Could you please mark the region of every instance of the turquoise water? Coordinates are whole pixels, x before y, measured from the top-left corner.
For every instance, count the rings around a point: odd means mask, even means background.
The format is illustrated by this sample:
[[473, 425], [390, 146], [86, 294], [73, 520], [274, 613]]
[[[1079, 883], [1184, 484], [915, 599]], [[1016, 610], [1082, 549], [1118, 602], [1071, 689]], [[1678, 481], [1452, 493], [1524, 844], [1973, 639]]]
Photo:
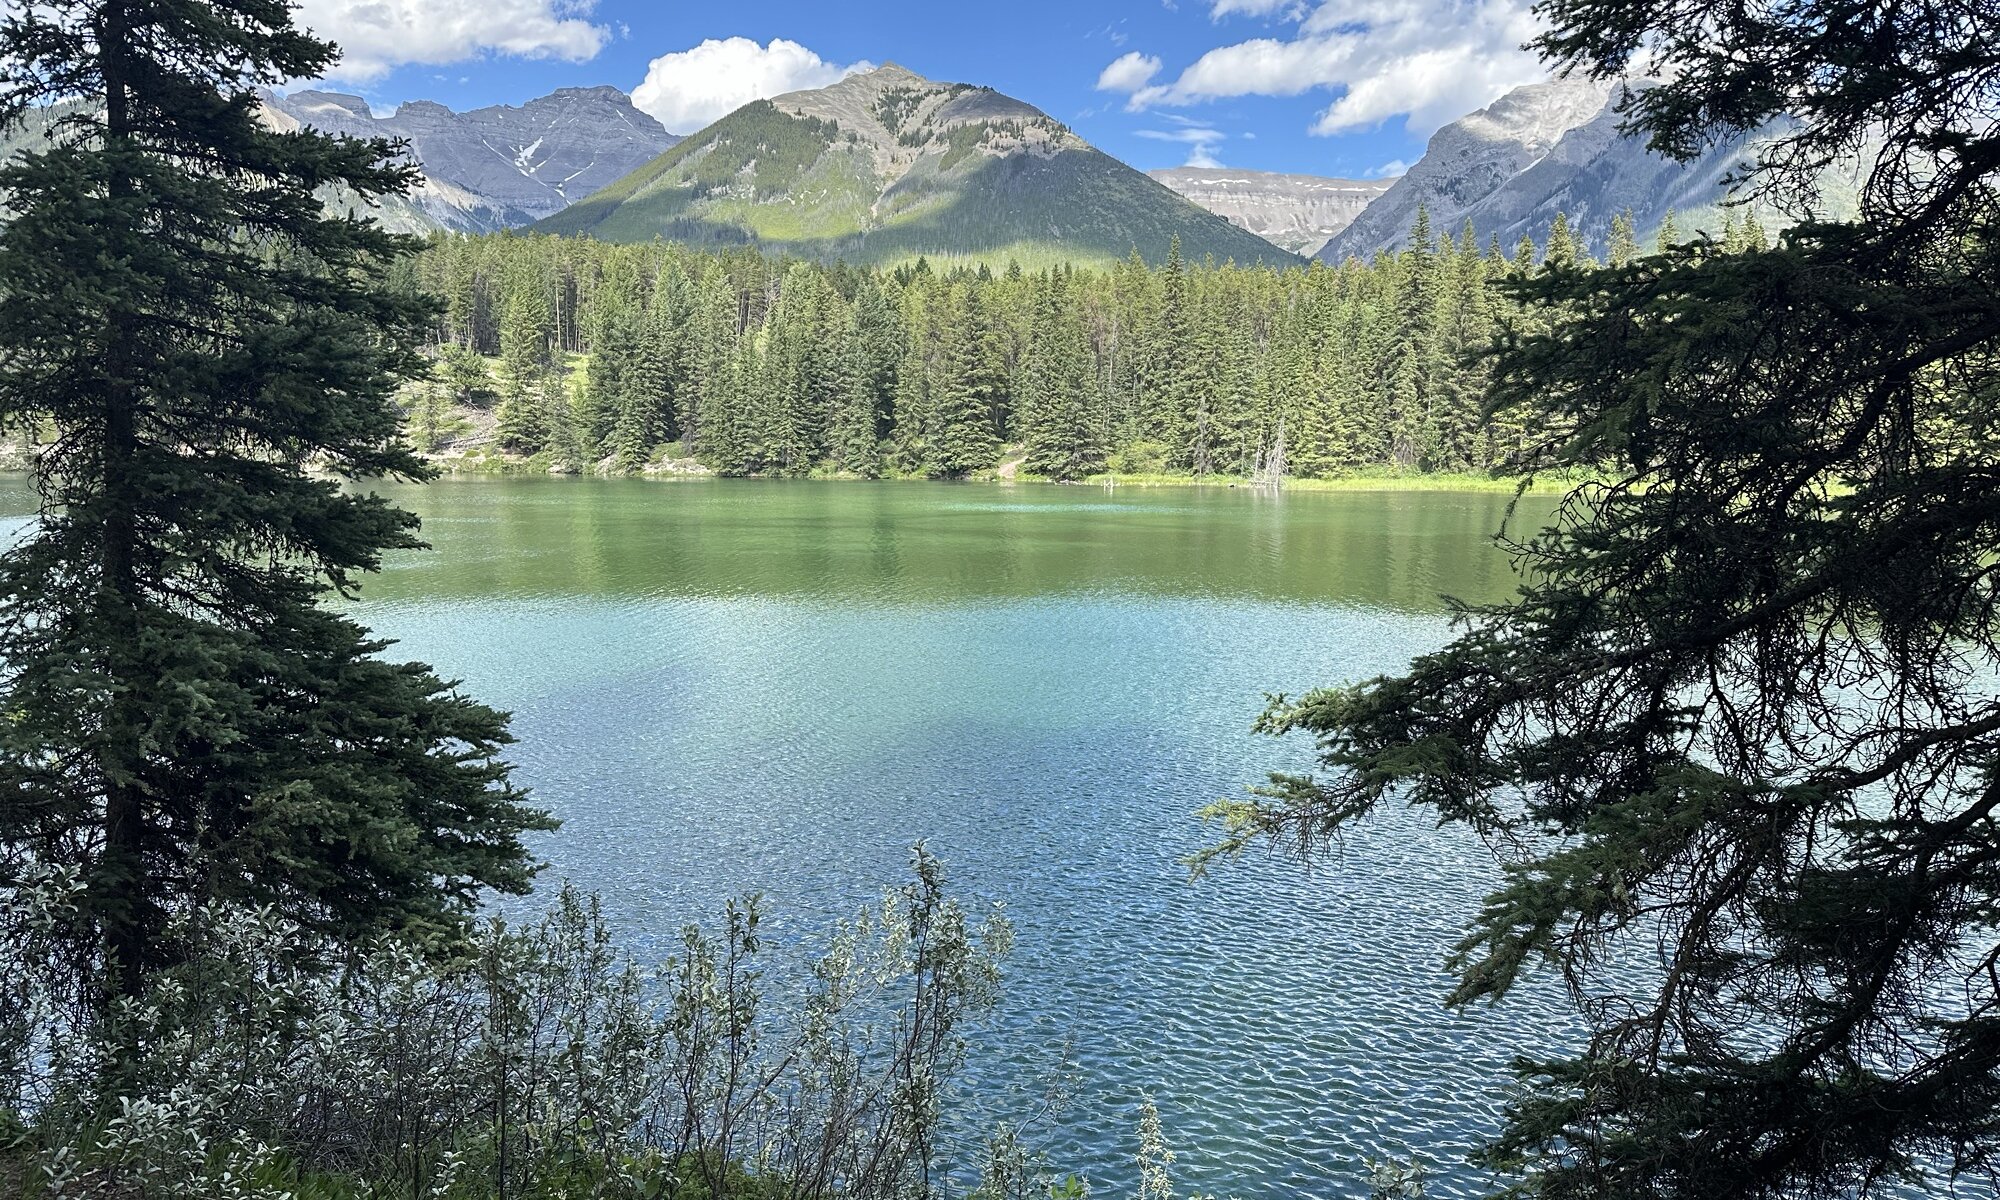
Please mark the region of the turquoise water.
[[1194, 884], [1178, 859], [1213, 835], [1191, 813], [1278, 770], [1307, 768], [1310, 747], [1250, 735], [1264, 695], [1390, 672], [1447, 635], [1443, 594], [1497, 600], [1514, 587], [1506, 561], [1486, 540], [1505, 518], [1506, 496], [1444, 493], [1305, 493], [832, 483], [510, 480], [444, 483], [410, 495], [436, 551], [399, 560], [369, 588], [363, 618], [516, 716], [520, 773], [565, 825], [538, 847], [559, 875], [601, 892], [621, 927], [664, 950], [673, 930], [747, 890], [765, 891], [784, 931], [802, 938], [903, 876], [909, 845], [926, 839], [965, 894], [1004, 900], [1019, 934], [998, 1026], [979, 1039], [966, 1099], [993, 1110], [1026, 1110], [1066, 1041], [1078, 1071], [1076, 1099], [1047, 1145], [1057, 1162], [1121, 1192], [1130, 1180], [1139, 1099], [1156, 1098], [1183, 1188], [1250, 1198], [1365, 1194], [1365, 1156], [1420, 1154], [1445, 1170], [1435, 1194], [1469, 1194], [1480, 1180], [1457, 1163], [1495, 1122], [1510, 1056], [1566, 1030], [1554, 992], [1532, 990], [1495, 1014], [1445, 1014], [1442, 950], [1493, 874], [1481, 849], [1402, 813], [1390, 814], [1313, 873], [1262, 853]]
[[366, 590], [360, 617], [485, 700], [515, 712], [519, 776], [565, 824], [536, 845], [551, 873], [597, 891], [627, 938], [664, 955], [677, 928], [751, 889], [767, 894], [779, 940], [804, 939], [904, 875], [910, 845], [921, 838], [948, 863], [957, 892], [1004, 901], [1019, 934], [1000, 1014], [977, 1039], [962, 1102], [975, 1113], [1028, 1110], [1066, 1042], [1076, 1066], [1076, 1097], [1045, 1148], [1108, 1194], [1129, 1191], [1141, 1096], [1159, 1104], [1180, 1188], [1247, 1199], [1366, 1195], [1364, 1158], [1418, 1155], [1439, 1169], [1433, 1196], [1473, 1195], [1483, 1181], [1461, 1160], [1496, 1123], [1512, 1056], [1570, 1035], [1556, 990], [1532, 986], [1497, 1012], [1445, 1013], [1443, 951], [1495, 874], [1480, 848], [1402, 812], [1389, 813], [1312, 871], [1262, 853], [1192, 883], [1179, 859], [1212, 836], [1191, 814], [1276, 770], [1309, 767], [1311, 746], [1250, 735], [1264, 696], [1390, 672], [1448, 635], [1442, 594], [1489, 601], [1512, 591], [1507, 561], [1486, 541], [1504, 520], [1507, 496], [1444, 493], [1315, 493], [842, 483], [456, 480], [396, 494], [423, 514], [433, 552], [400, 556]]

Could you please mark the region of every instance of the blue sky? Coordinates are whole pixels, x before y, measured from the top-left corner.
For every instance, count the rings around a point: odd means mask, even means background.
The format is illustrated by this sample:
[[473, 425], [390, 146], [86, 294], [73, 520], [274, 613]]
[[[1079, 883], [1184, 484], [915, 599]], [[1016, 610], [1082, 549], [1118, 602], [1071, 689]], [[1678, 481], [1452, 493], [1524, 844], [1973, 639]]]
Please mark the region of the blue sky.
[[1546, 72], [1518, 47], [1535, 29], [1525, 0], [1027, 0], [998, 4], [773, 0], [693, 4], [598, 0], [299, 0], [303, 20], [346, 46], [350, 58], [328, 85], [363, 95], [380, 110], [420, 97], [462, 108], [527, 100], [561, 86], [610, 84], [626, 90], [676, 132], [688, 132], [754, 96], [827, 83], [856, 66], [894, 61], [929, 77], [988, 85], [1041, 107], [1102, 148], [1142, 169], [1195, 163], [1355, 177], [1391, 172], [1419, 156], [1432, 129]]

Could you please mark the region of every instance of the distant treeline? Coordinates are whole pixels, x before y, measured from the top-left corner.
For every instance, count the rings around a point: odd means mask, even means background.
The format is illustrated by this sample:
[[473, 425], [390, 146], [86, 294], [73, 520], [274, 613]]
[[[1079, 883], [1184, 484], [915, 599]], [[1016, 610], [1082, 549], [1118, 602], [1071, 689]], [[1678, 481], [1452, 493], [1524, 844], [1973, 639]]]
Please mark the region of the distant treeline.
[[[1472, 230], [1438, 238], [1422, 215], [1405, 248], [1364, 262], [1286, 270], [1184, 263], [1177, 251], [1157, 269], [1135, 258], [1107, 271], [941, 266], [923, 261], [886, 271], [778, 260], [753, 253], [508, 235], [439, 238], [406, 265], [411, 283], [442, 298], [438, 381], [413, 400], [413, 427], [421, 449], [435, 448], [454, 408], [492, 408], [499, 447], [581, 469], [635, 470], [665, 454], [696, 458], [723, 474], [967, 475], [992, 469], [1017, 445], [1028, 474], [1076, 480], [1099, 472], [1322, 476], [1385, 470], [1466, 471], [1504, 466], [1532, 432], [1481, 416], [1484, 350], [1505, 324], [1536, 321], [1495, 284], [1510, 276], [1582, 261], [1583, 252], [1560, 217], [1545, 246], [1479, 244]], [[1640, 255], [1629, 220], [1618, 221], [1609, 254], [1614, 263]], [[1764, 233], [1749, 221], [1726, 230], [1724, 244], [1759, 245]], [[1671, 216], [1659, 239], [1675, 239]]]

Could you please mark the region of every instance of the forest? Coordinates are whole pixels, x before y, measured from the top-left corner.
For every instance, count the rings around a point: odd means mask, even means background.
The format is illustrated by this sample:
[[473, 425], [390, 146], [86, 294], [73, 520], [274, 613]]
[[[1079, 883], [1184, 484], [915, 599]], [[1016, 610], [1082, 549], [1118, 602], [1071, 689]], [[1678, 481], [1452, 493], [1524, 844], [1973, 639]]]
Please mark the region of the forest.
[[[434, 378], [405, 394], [413, 442], [428, 454], [479, 441], [554, 471], [630, 473], [689, 459], [723, 475], [963, 478], [993, 472], [1073, 482], [1096, 475], [1330, 478], [1357, 474], [1490, 471], [1516, 461], [1528, 432], [1504, 415], [1485, 420], [1486, 354], [1504, 327], [1526, 332], [1547, 321], [1508, 290], [1510, 280], [1596, 267], [1560, 217], [1545, 245], [1480, 243], [1474, 229], [1438, 235], [1422, 213], [1404, 249], [1367, 260], [1289, 270], [1183, 261], [1178, 248], [1157, 268], [1134, 256], [1109, 271], [941, 266], [922, 259], [887, 271], [770, 258], [748, 250], [705, 251], [678, 244], [623, 245], [541, 236], [438, 237], [400, 267], [403, 285], [443, 300], [433, 335]], [[1725, 253], [1764, 248], [1764, 230], [1731, 214], [1711, 247]], [[1620, 268], [1643, 253], [1629, 217], [1617, 219], [1606, 265]], [[1682, 238], [1670, 216], [1655, 241], [1670, 246]]]

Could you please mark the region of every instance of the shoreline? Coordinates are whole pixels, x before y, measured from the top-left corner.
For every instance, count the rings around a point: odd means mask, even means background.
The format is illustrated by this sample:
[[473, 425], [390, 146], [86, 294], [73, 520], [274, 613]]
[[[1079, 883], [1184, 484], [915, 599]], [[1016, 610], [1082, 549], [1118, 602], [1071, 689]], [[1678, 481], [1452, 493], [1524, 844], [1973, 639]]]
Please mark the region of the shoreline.
[[[1114, 490], [1121, 488], [1194, 488], [1269, 492], [1269, 486], [1244, 477], [1104, 473], [1078, 481], [1058, 481], [1026, 474], [1000, 474], [996, 469], [953, 480], [911, 475], [862, 476], [839, 473], [816, 473], [797, 476], [763, 475], [725, 476], [691, 462], [675, 462], [628, 473], [553, 470], [529, 460], [439, 456], [426, 459], [441, 472], [440, 479], [520, 478], [585, 479], [628, 479], [670, 483], [693, 483], [741, 479], [766, 481], [932, 483], [1074, 487]], [[1525, 483], [1520, 477], [1497, 477], [1468, 473], [1383, 472], [1324, 478], [1287, 478], [1278, 492], [1442, 492], [1502, 494], [1563, 495], [1583, 480], [1539, 478]]]
[[[755, 475], [726, 477], [690, 461], [676, 461], [629, 473], [553, 470], [527, 459], [450, 455], [421, 457], [440, 472], [439, 480], [509, 479], [642, 480], [666, 483], [695, 483], [740, 479], [771, 481], [929, 483], [1096, 488], [1105, 490], [1183, 488], [1260, 491], [1272, 490], [1245, 477], [1148, 474], [1098, 474], [1081, 481], [1058, 481], [1026, 474], [1000, 474], [997, 469], [953, 480], [910, 475], [861, 476], [837, 473], [819, 473], [800, 476]], [[1520, 477], [1496, 477], [1467, 473], [1383, 472], [1324, 478], [1288, 478], [1279, 492], [1422, 492], [1563, 495], [1585, 479], [1536, 479], [1524, 486]], [[0, 453], [0, 475], [29, 475], [33, 467], [24, 455]]]

